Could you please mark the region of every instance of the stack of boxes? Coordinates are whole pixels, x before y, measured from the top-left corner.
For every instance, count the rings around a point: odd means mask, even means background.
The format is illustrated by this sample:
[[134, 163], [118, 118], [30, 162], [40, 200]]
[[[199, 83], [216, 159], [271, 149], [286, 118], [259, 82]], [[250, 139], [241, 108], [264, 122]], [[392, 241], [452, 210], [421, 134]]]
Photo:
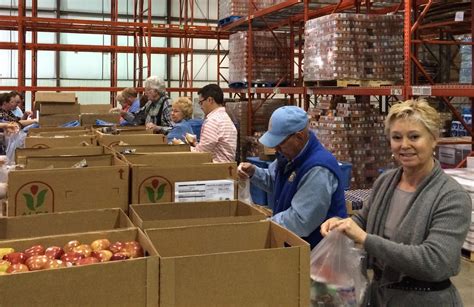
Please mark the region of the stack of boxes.
[[275, 33], [276, 39], [270, 31], [253, 31], [253, 38], [252, 47], [253, 49], [252, 58], [249, 59], [248, 50], [249, 39], [248, 38], [248, 32], [241, 32], [235, 33], [229, 36], [229, 81], [230, 85], [237, 84], [247, 85], [249, 81], [248, 78], [248, 61], [252, 62], [252, 81], [250, 82], [265, 86], [271, 86], [275, 85], [282, 79], [281, 85], [286, 83], [290, 73], [292, 63], [290, 60], [289, 36], [284, 33]]
[[39, 124], [42, 126], [60, 126], [66, 123], [74, 121], [79, 121], [80, 108], [76, 98], [75, 93], [68, 93], [64, 92], [60, 93], [52, 92], [37, 92], [35, 98], [35, 107], [39, 112]]
[[[220, 20], [227, 18], [227, 17], [238, 16], [238, 17], [247, 16], [250, 9], [248, 0], [219, 0], [219, 10], [218, 15]], [[273, 5], [275, 1], [273, 0], [258, 0], [256, 1], [251, 1], [255, 3], [256, 8], [252, 7], [254, 10], [263, 8], [268, 7]]]
[[322, 97], [318, 103], [317, 109], [312, 111], [313, 114], [319, 114], [319, 120], [313, 118], [311, 126], [315, 131], [319, 139], [324, 146], [335, 155], [338, 161], [348, 162], [352, 164], [352, 188], [370, 188], [379, 173], [379, 169], [387, 167], [390, 160], [390, 149], [384, 134], [383, 116], [377, 115], [370, 104], [368, 97], [363, 96], [355, 98], [357, 100], [347, 100], [343, 97], [337, 96], [334, 101], [329, 97]]
[[305, 28], [304, 69], [304, 80], [307, 82], [325, 80], [339, 80], [344, 79], [398, 81], [403, 78], [403, 17], [396, 15], [374, 15], [337, 13], [307, 21]]

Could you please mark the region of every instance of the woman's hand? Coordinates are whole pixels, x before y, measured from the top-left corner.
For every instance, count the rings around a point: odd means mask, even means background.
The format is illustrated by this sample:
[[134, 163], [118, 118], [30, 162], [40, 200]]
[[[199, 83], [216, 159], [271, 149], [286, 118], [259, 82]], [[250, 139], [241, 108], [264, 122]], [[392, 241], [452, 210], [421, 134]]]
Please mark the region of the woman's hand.
[[327, 220], [321, 224], [320, 228], [320, 232], [323, 237], [325, 237], [331, 230], [337, 226], [337, 224], [341, 219], [337, 217], [334, 217]]
[[350, 218], [346, 218], [346, 219], [339, 220], [333, 228], [342, 231], [351, 239], [355, 242], [357, 243], [364, 244], [367, 236], [367, 233], [362, 229]]

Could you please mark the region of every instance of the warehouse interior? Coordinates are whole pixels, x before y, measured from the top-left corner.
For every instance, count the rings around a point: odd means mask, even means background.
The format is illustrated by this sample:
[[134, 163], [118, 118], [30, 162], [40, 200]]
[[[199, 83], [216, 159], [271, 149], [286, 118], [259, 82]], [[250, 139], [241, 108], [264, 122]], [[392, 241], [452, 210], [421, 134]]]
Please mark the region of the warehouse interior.
[[[260, 140], [271, 128], [271, 115], [284, 106], [296, 106], [306, 112], [309, 130], [338, 161], [344, 181], [343, 192], [348, 215], [358, 214], [370, 203], [374, 184], [385, 171], [398, 167], [387, 134], [386, 120], [392, 106], [401, 101], [423, 98], [439, 115], [440, 134], [432, 153], [437, 164], [468, 193], [472, 201], [470, 226], [459, 254], [460, 272], [449, 275], [465, 306], [474, 306], [474, 149], [472, 119], [474, 111], [473, 20], [474, 1], [464, 0], [90, 0], [0, 0], [0, 93], [19, 92], [22, 112], [35, 125], [18, 137], [2, 132], [1, 149], [5, 158], [1, 177], [0, 252], [23, 250], [38, 242], [47, 247], [77, 240], [102, 245], [104, 239], [130, 243], [134, 259], [119, 258], [116, 267], [100, 264], [81, 268], [53, 270], [11, 276], [0, 276], [0, 287], [8, 289], [0, 304], [43, 305], [54, 301], [36, 289], [30, 298], [20, 298], [11, 283], [32, 289], [41, 278], [65, 282], [54, 295], [57, 304], [72, 305], [73, 291], [63, 290], [87, 273], [98, 280], [88, 285], [80, 283], [81, 292], [114, 293], [110, 303], [126, 306], [189, 306], [229, 305], [328, 306], [314, 300], [318, 286], [305, 284], [314, 265], [308, 265], [311, 250], [302, 237], [274, 221], [274, 195], [255, 184], [237, 178], [244, 161], [268, 171], [281, 152], [279, 146], [268, 148]], [[171, 102], [186, 97], [191, 101], [190, 124], [198, 144], [208, 117], [201, 90], [208, 84], [217, 84], [224, 92], [225, 110], [236, 129], [236, 149], [233, 161], [217, 164], [213, 152], [193, 152], [196, 145], [185, 138], [168, 147], [167, 131], [150, 130], [144, 123], [127, 125], [119, 97], [130, 87], [136, 92], [136, 100], [146, 96], [149, 77], [160, 79]], [[196, 200], [186, 209], [171, 205], [187, 197], [185, 185], [204, 183], [203, 201]], [[118, 287], [107, 284], [99, 291], [96, 286], [121, 277], [117, 267], [137, 276]], [[363, 306], [355, 285], [356, 302], [335, 302], [335, 306]], [[218, 198], [206, 198], [213, 191], [228, 202], [210, 204]], [[41, 228], [37, 234], [28, 224]], [[151, 209], [148, 203], [163, 203]], [[98, 297], [97, 306], [107, 301]], [[91, 221], [85, 226], [77, 221]], [[377, 274], [369, 270], [370, 279]], [[84, 303], [81, 293], [77, 302]]]

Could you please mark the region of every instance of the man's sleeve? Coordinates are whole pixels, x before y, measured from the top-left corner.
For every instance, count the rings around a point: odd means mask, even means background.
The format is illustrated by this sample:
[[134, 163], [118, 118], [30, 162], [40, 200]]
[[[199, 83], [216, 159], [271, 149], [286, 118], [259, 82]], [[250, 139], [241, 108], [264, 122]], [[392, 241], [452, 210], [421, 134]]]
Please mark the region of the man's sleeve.
[[257, 167], [256, 166], [254, 175], [252, 176], [250, 180], [252, 184], [265, 191], [268, 193], [273, 193], [274, 182], [275, 180], [275, 176], [276, 160], [269, 165], [268, 169], [266, 169]]
[[323, 167], [316, 166], [309, 171], [301, 180], [298, 186], [295, 194], [288, 209], [273, 216], [272, 220], [286, 228], [292, 231], [300, 237], [305, 237], [312, 233], [315, 229], [321, 225], [324, 221], [331, 204], [331, 199], [338, 186], [338, 181], [331, 171]]

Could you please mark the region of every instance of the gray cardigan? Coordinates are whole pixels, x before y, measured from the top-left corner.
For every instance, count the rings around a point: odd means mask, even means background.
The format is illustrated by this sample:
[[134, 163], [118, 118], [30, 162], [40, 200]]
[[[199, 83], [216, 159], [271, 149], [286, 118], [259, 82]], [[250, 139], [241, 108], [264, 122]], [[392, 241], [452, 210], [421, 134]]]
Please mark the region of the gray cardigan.
[[369, 203], [370, 207], [364, 207], [359, 214], [353, 215], [353, 220], [368, 233], [364, 246], [369, 255], [377, 258], [385, 265], [380, 282], [381, 286], [399, 281], [405, 276], [426, 281], [441, 281], [458, 274], [460, 269], [460, 251], [471, 222], [471, 199], [467, 192], [453, 179], [444, 173], [437, 160], [432, 171], [420, 184], [414, 194], [406, 214], [390, 240], [383, 238], [384, 225], [387, 215], [391, 197], [400, 180], [402, 172], [401, 168], [388, 171], [382, 174], [375, 182]]

